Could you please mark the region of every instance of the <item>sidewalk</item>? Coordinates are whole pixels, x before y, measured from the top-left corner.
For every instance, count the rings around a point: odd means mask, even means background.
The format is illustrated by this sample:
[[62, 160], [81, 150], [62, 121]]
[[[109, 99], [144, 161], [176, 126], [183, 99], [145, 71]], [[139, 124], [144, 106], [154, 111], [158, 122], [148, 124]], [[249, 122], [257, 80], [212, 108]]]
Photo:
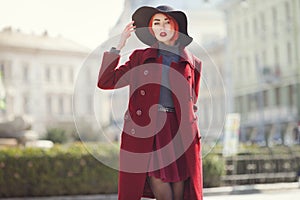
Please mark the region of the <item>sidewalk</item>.
[[240, 194], [259, 193], [258, 192], [270, 191], [275, 190], [277, 191], [282, 190], [298, 189], [300, 190], [298, 182], [293, 182], [289, 183], [280, 183], [264, 184], [244, 185], [230, 186], [224, 187], [208, 188], [203, 188], [204, 196], [206, 196], [225, 195]]
[[[250, 185], [230, 186], [224, 187], [208, 188], [203, 188], [204, 196], [208, 196], [227, 195], [238, 194], [260, 193], [266, 191], [279, 190], [283, 190], [298, 189], [300, 190], [298, 182], [294, 182], [290, 183], [284, 183], [262, 184]], [[67, 196], [63, 196], [41, 197], [31, 197], [11, 198], [0, 198], [2, 200], [117, 200], [117, 194], [113, 194], [111, 195], [89, 195]], [[149, 200], [145, 198], [144, 198], [141, 200]]]

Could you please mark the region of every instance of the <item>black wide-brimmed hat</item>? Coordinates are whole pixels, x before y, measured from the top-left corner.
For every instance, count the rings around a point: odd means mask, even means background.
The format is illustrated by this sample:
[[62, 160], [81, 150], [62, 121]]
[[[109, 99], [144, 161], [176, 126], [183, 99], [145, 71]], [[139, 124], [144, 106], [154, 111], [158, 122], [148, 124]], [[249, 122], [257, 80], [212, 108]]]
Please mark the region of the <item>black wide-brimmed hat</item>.
[[151, 46], [158, 41], [157, 40], [150, 32], [148, 27], [151, 19], [154, 14], [159, 13], [165, 14], [170, 16], [174, 18], [177, 22], [179, 27], [179, 36], [178, 40], [180, 44], [181, 45], [186, 46], [190, 44], [192, 42], [193, 38], [188, 35], [187, 30], [187, 18], [184, 12], [180, 11], [177, 11], [172, 8], [168, 6], [163, 5], [155, 8], [154, 7], [144, 6], [139, 8], [133, 13], [132, 18], [136, 27], [136, 31], [135, 32], [138, 38], [144, 43], [150, 46]]

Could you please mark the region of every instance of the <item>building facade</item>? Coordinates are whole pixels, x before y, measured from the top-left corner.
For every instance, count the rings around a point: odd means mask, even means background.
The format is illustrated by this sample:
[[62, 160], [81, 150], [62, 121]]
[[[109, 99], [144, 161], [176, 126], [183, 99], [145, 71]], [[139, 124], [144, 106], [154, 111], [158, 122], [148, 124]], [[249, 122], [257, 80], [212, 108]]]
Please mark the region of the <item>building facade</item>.
[[240, 140], [246, 142], [257, 142], [263, 145], [299, 143], [300, 97], [300, 63], [299, 58], [300, 36], [300, 0], [279, 0], [269, 1], [247, 0], [231, 0], [222, 2], [221, 7], [225, 11], [226, 17], [228, 36], [228, 51], [229, 61], [228, 66], [230, 66], [234, 99], [233, 104], [233, 108], [234, 112], [241, 113], [241, 131]]
[[198, 53], [198, 57], [201, 59], [203, 67], [202, 66], [201, 81], [200, 94], [199, 99], [197, 103], [198, 109], [197, 116], [198, 114], [198, 120], [202, 137], [202, 142], [207, 144], [214, 145], [222, 139], [223, 135], [223, 131], [224, 125], [226, 118], [226, 114], [229, 112], [228, 103], [227, 84], [225, 62], [226, 56], [226, 39], [221, 39], [212, 41], [201, 46], [202, 50]]
[[[19, 30], [15, 30], [10, 27], [6, 27], [0, 33], [0, 68], [2, 76], [2, 80], [5, 91], [5, 108], [1, 114], [1, 119], [8, 119], [15, 116], [26, 116], [32, 123], [32, 129], [42, 136], [46, 132], [49, 127], [66, 126], [70, 128], [75, 129], [73, 117], [73, 99], [75, 103], [74, 107], [80, 110], [80, 115], [87, 120], [94, 115], [93, 108], [93, 94], [96, 83], [89, 81], [91, 76], [95, 76], [95, 72], [87, 70], [84, 71], [87, 80], [82, 87], [82, 95], [74, 96], [74, 87], [79, 72], [82, 67], [83, 62], [90, 52], [88, 48], [82, 46], [76, 43], [60, 37], [49, 37], [46, 31], [43, 35], [25, 34]], [[97, 66], [92, 70], [98, 70], [99, 66]]]

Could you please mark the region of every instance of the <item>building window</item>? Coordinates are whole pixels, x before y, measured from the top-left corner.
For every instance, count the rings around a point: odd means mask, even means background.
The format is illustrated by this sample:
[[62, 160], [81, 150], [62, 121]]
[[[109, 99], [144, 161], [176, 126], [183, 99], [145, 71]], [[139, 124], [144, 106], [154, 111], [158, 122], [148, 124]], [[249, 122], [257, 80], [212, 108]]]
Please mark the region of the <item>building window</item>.
[[264, 12], [261, 12], [260, 15], [260, 24], [261, 22], [260, 26], [261, 24], [260, 30], [261, 28], [260, 32], [261, 30], [261, 38], [263, 38], [264, 40], [265, 36], [266, 25], [265, 20], [265, 16]]
[[23, 97], [23, 108], [24, 114], [30, 114], [30, 104], [29, 97], [25, 95]]
[[274, 48], [274, 52], [275, 62], [275, 66], [280, 66], [280, 63], [279, 52], [278, 48], [275, 44]]
[[268, 92], [269, 91], [265, 90], [263, 92], [263, 97], [264, 107], [268, 107], [269, 106], [268, 101], [269, 103], [268, 96]]
[[239, 23], [237, 26], [236, 33], [236, 37], [239, 42], [241, 39], [241, 29]]
[[248, 39], [249, 35], [249, 24], [248, 20], [247, 20], [244, 25], [245, 27], [244, 26], [244, 31], [245, 39]]
[[288, 96], [289, 100], [288, 98], [289, 104], [289, 105], [291, 108], [294, 104], [294, 89], [293, 85], [289, 85], [288, 88]]
[[238, 65], [237, 70], [238, 76], [239, 74], [242, 78], [243, 76], [243, 64], [242, 60], [243, 62], [242, 57], [239, 57], [238, 60]]
[[45, 72], [45, 78], [46, 82], [50, 82], [51, 80], [51, 71], [50, 67], [46, 67]]
[[248, 105], [248, 109], [247, 107], [248, 112], [254, 111], [252, 109], [252, 101], [251, 96], [249, 93], [247, 96]]
[[257, 53], [254, 57], [255, 61], [256, 73], [259, 75], [261, 75], [257, 73], [260, 73], [261, 65], [261, 64], [259, 60], [259, 56]]
[[52, 97], [50, 96], [48, 96], [46, 100], [46, 103], [47, 113], [51, 115], [53, 114], [53, 104]]
[[293, 28], [293, 23], [291, 17], [292, 19], [290, 5], [289, 1], [286, 1], [285, 4], [285, 16], [286, 20], [285, 18], [286, 30], [287, 32], [291, 32], [291, 31]]
[[263, 101], [262, 103], [262, 96], [263, 98], [262, 94], [263, 96], [262, 92], [255, 92], [254, 95], [256, 108], [257, 110], [261, 110], [263, 105], [262, 106]]
[[276, 7], [273, 7], [272, 10], [273, 25], [273, 32], [275, 36], [277, 36], [277, 32], [278, 22], [277, 10]]
[[280, 106], [280, 88], [275, 88], [275, 104], [276, 106]]
[[247, 72], [250, 72], [250, 60], [248, 56], [246, 56], [245, 59], [245, 68]]
[[263, 67], [267, 66], [267, 53], [265, 49], [262, 53], [262, 63]]
[[290, 6], [289, 1], [286, 1], [285, 4], [285, 13], [286, 19], [288, 22], [291, 18]]
[[60, 96], [58, 100], [59, 111], [58, 111], [60, 115], [63, 115], [64, 113], [64, 100], [62, 96]]
[[24, 82], [28, 82], [29, 80], [29, 68], [28, 63], [23, 63], [22, 72], [22, 77], [24, 78], [22, 78]]
[[5, 60], [1, 61], [0, 62], [0, 71], [2, 78], [2, 79], [4, 82], [5, 84], [5, 81], [10, 79], [12, 77], [11, 70], [11, 61]]
[[241, 112], [244, 113], [248, 112], [247, 107], [248, 109], [247, 105], [248, 106], [247, 102], [248, 104], [248, 100], [246, 95], [243, 96], [241, 96], [241, 100], [242, 104], [241, 103], [242, 109], [241, 107]]
[[[290, 42], [287, 42], [287, 62], [289, 65], [292, 65], [292, 47]], [[292, 66], [288, 66], [290, 67]]]
[[238, 96], [237, 98], [236, 96], [236, 104], [235, 108], [236, 112], [241, 113], [244, 111], [242, 109], [243, 105], [242, 96]]
[[253, 21], [253, 35], [257, 35], [258, 33], [258, 29], [257, 20], [254, 16]]

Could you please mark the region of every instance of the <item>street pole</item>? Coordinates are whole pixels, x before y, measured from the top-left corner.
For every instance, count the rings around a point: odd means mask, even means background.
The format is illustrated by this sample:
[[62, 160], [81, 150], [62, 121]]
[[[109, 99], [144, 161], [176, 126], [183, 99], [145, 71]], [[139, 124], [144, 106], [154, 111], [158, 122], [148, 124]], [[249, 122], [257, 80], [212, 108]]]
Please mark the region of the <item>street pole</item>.
[[[260, 112], [259, 110], [260, 115], [260, 119], [259, 126], [260, 133], [262, 133], [264, 137], [265, 142], [267, 147], [269, 146], [268, 137], [266, 134], [265, 129], [265, 125], [264, 108], [264, 95], [263, 88], [262, 86], [259, 88], [260, 90], [258, 94], [258, 104], [260, 105], [258, 105]], [[260, 85], [262, 85], [262, 82], [260, 82]]]
[[258, 134], [263, 134], [265, 142], [267, 147], [269, 146], [268, 137], [265, 132], [265, 126], [264, 109], [264, 101], [263, 84], [263, 76], [262, 67], [259, 61], [258, 55], [256, 55], [256, 68], [258, 76], [258, 96], [257, 95], [259, 114], [258, 132]]

